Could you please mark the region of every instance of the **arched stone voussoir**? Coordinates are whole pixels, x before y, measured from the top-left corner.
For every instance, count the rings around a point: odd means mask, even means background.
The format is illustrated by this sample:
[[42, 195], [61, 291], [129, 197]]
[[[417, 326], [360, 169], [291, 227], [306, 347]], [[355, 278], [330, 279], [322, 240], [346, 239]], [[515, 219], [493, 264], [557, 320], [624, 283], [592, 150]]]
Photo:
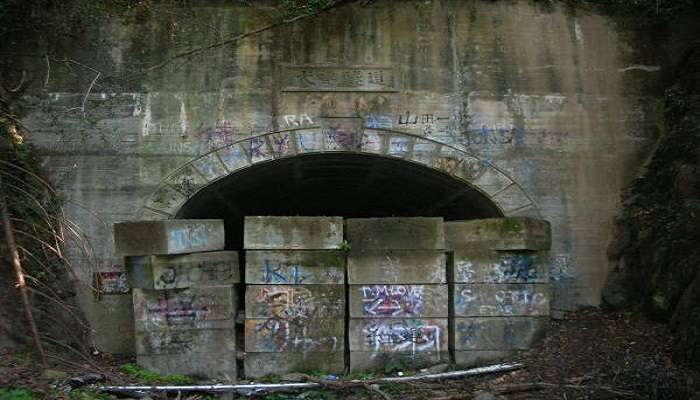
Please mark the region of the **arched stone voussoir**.
[[477, 156], [447, 144], [412, 134], [392, 130], [367, 128], [352, 132], [316, 127], [306, 127], [267, 133], [244, 139], [204, 154], [186, 163], [167, 176], [144, 204], [141, 215], [145, 219], [162, 219], [173, 218], [185, 203], [200, 190], [215, 181], [258, 163], [307, 154], [332, 153], [362, 153], [400, 159], [419, 164], [452, 176], [484, 194], [498, 206], [504, 215], [539, 215], [537, 207], [524, 190], [505, 173]]

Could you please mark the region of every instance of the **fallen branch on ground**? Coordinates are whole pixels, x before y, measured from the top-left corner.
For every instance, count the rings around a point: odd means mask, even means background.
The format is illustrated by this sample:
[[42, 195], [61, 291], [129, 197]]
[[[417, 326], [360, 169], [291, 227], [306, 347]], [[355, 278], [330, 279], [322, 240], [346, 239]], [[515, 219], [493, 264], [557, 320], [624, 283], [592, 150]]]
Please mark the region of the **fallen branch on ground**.
[[306, 377], [314, 380], [309, 382], [266, 384], [229, 384], [201, 385], [185, 385], [179, 386], [175, 385], [133, 386], [109, 386], [95, 387], [95, 390], [102, 392], [126, 394], [134, 394], [146, 392], [202, 392], [221, 393], [243, 391], [290, 391], [302, 389], [321, 388], [340, 389], [377, 384], [445, 379], [449, 379], [493, 373], [506, 372], [523, 368], [525, 364], [517, 363], [506, 363], [464, 370], [441, 373], [401, 377], [391, 377], [369, 380], [330, 381]]

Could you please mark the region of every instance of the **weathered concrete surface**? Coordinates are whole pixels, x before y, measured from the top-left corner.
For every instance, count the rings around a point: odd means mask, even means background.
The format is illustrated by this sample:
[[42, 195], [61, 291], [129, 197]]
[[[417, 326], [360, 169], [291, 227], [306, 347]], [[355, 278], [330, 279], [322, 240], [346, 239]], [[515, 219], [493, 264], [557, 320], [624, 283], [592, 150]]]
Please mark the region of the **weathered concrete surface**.
[[134, 355], [134, 324], [132, 294], [110, 295], [104, 295], [97, 298], [91, 285], [81, 285], [76, 286], [78, 297], [89, 321], [100, 321], [91, 325], [91, 332], [96, 348], [102, 351], [110, 351], [116, 353]]
[[548, 318], [518, 317], [487, 317], [483, 318], [454, 318], [455, 323], [454, 350], [503, 350], [526, 349], [543, 339]]
[[[201, 188], [258, 163], [296, 155], [360, 153], [423, 166], [480, 191], [506, 215], [540, 216], [552, 223], [551, 277], [555, 286], [553, 307], [560, 309], [597, 305], [609, 268], [606, 252], [619, 202], [619, 189], [628, 185], [654, 145], [664, 101], [646, 89], [659, 80], [664, 58], [641, 52], [630, 31], [589, 10], [556, 2], [546, 8], [537, 2], [443, 1], [420, 3], [377, 0], [370, 7], [348, 6], [323, 15], [322, 19], [296, 23], [205, 52], [179, 68], [164, 68], [148, 75], [130, 68], [162, 62], [181, 50], [171, 43], [186, 43], [194, 49], [269, 23], [257, 8], [194, 1], [186, 16], [167, 3], [159, 3], [147, 18], [117, 18], [98, 22], [102, 37], [90, 38], [93, 46], [65, 55], [105, 72], [124, 73], [133, 84], [115, 87], [100, 78], [88, 97], [84, 97], [91, 78], [53, 62], [47, 93], [27, 98], [27, 139], [42, 152], [51, 181], [66, 200], [66, 217], [79, 224], [95, 250], [90, 260], [82, 260], [76, 248], [67, 252], [87, 285], [94, 271], [111, 271], [122, 262], [114, 259], [111, 224], [124, 221], [174, 218]], [[279, 78], [278, 72], [295, 71], [308, 64], [338, 66], [372, 66], [394, 70], [390, 91], [320, 92], [318, 74], [307, 74], [314, 84], [305, 92], [283, 90], [300, 86]], [[323, 116], [360, 118], [365, 127], [361, 139], [319, 128]], [[131, 312], [127, 301], [120, 312], [88, 295], [80, 302], [94, 326], [111, 315]], [[120, 351], [123, 332], [95, 327], [102, 351]], [[31, 58], [25, 65], [43, 78], [47, 66]], [[364, 75], [357, 89], [368, 87], [366, 79], [373, 70], [354, 68]], [[77, 112], [85, 98], [87, 118]], [[256, 188], [264, 187], [268, 177], [260, 176]], [[261, 137], [254, 134], [295, 128]], [[252, 187], [244, 196], [256, 196]], [[411, 188], [412, 179], [400, 183]], [[228, 198], [233, 208], [238, 199]]]
[[454, 289], [454, 313], [455, 317], [479, 316], [548, 316], [551, 295], [549, 283], [545, 284], [455, 284]]
[[244, 360], [244, 368], [247, 377], [254, 378], [260, 377], [271, 374], [282, 374], [290, 371], [299, 372], [326, 371], [325, 372], [340, 374], [345, 370], [344, 352], [297, 352], [289, 353], [259, 352], [257, 353], [246, 353]]
[[348, 267], [348, 281], [352, 284], [372, 283], [377, 284], [399, 284], [414, 283], [437, 284], [446, 283], [446, 253], [438, 250], [375, 250], [364, 251], [353, 250], [349, 253], [347, 261]]
[[445, 235], [448, 249], [468, 249], [472, 248], [498, 250], [549, 250], [551, 246], [551, 230], [549, 222], [539, 219], [520, 217], [483, 219], [468, 221], [454, 221], [445, 223]]
[[239, 259], [238, 252], [232, 251], [224, 251], [222, 252], [213, 252], [197, 253], [179, 256], [137, 256], [125, 257], [125, 265], [129, 279], [129, 285], [133, 288], [162, 290], [217, 285], [231, 285], [240, 282]]
[[312, 250], [323, 249], [337, 249], [342, 244], [343, 236], [343, 222], [342, 217], [286, 217], [250, 216], [245, 218], [244, 239], [244, 248], [248, 250], [261, 249], [308, 249]]
[[304, 251], [260, 250], [262, 251], [248, 250], [246, 254], [245, 271], [246, 283], [253, 284], [342, 284], [345, 280], [345, 271], [346, 259], [345, 254], [339, 251], [316, 251], [312, 250]]
[[237, 372], [235, 338], [233, 326], [228, 329], [200, 330], [157, 331], [146, 333], [137, 333], [136, 338], [137, 363], [143, 368], [165, 375], [170, 374], [180, 374], [231, 380], [235, 380]]
[[405, 284], [394, 285], [380, 284], [366, 284], [362, 285], [349, 285], [349, 310], [351, 318], [377, 318], [381, 317], [402, 318], [443, 318], [448, 315], [448, 288], [447, 284], [437, 285], [427, 285]]
[[514, 252], [466, 249], [454, 249], [452, 257], [453, 266], [451, 280], [458, 283], [549, 283], [550, 256], [548, 251], [524, 251]]
[[349, 321], [349, 346], [350, 352], [393, 353], [415, 353], [426, 352], [435, 353], [447, 351], [448, 337], [447, 318], [420, 319], [396, 318], [364, 319], [352, 318]]
[[153, 290], [133, 289], [133, 296], [135, 327], [135, 347], [139, 365], [163, 374], [193, 374], [214, 378], [236, 377], [236, 341], [234, 316], [236, 296], [231, 286], [212, 286], [209, 287], [168, 290]]
[[224, 250], [224, 225], [223, 220], [168, 220], [166, 221], [145, 221], [118, 223], [114, 224], [114, 240], [116, 253], [125, 256], [162, 255], [190, 253], [194, 252]]
[[342, 318], [345, 312], [345, 289], [343, 285], [327, 285], [247, 285], [245, 297], [246, 318], [259, 318], [308, 319], [327, 318], [331, 319]]
[[346, 223], [347, 228], [347, 238], [352, 251], [377, 250], [432, 250], [445, 248], [443, 218], [417, 218], [382, 218], [348, 219]]

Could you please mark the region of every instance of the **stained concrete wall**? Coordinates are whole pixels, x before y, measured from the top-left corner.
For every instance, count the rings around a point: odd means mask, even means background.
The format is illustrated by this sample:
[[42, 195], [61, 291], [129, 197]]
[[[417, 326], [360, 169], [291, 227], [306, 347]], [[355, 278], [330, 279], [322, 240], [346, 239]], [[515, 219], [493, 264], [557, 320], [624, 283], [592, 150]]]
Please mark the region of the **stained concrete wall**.
[[[80, 109], [94, 73], [54, 64], [46, 93], [26, 99], [29, 112], [24, 122], [32, 131], [31, 141], [42, 151], [51, 179], [65, 197], [67, 215], [82, 227], [95, 252], [89, 255], [72, 248], [70, 254], [88, 282], [93, 271], [121, 271], [124, 262], [115, 256], [110, 224], [140, 218], [165, 218], [169, 216], [142, 209], [162, 180], [180, 166], [213, 149], [265, 131], [321, 125], [326, 117], [353, 117], [348, 123], [407, 132], [453, 146], [501, 169], [534, 203], [528, 212], [552, 222], [551, 278], [555, 286], [553, 310], [597, 304], [609, 268], [605, 253], [620, 190], [631, 178], [651, 147], [659, 101], [646, 90], [659, 76], [659, 67], [638, 52], [629, 32], [619, 32], [607, 18], [584, 10], [559, 6], [543, 7], [528, 1], [374, 1], [370, 7], [343, 7], [311, 20], [271, 30], [239, 43], [202, 52], [190, 60], [180, 59], [149, 75], [130, 74], [134, 68], [163, 61], [181, 51], [209, 44], [269, 22], [258, 9], [215, 4], [184, 9], [163, 5], [148, 16], [103, 21], [88, 50], [77, 49], [74, 58], [103, 72], [102, 76], [127, 74], [130, 81], [98, 80], [85, 100], [85, 115]], [[90, 295], [82, 296], [82, 305], [93, 322], [123, 314], [115, 324], [129, 331], [130, 296], [115, 294], [97, 301]], [[130, 351], [128, 334], [96, 325], [95, 346], [107, 351]], [[187, 194], [198, 184], [186, 176], [179, 189]], [[45, 64], [33, 62], [27, 68], [45, 69]], [[207, 183], [207, 170], [195, 178]], [[403, 149], [399, 139], [394, 148]]]

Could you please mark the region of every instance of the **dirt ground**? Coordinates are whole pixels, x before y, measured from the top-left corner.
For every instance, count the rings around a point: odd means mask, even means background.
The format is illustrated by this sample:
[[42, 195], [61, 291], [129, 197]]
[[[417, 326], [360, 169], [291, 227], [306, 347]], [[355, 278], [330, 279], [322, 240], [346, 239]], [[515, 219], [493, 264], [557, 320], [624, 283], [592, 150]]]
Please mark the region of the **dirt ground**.
[[[516, 355], [505, 361], [520, 361], [526, 366], [522, 369], [505, 373], [466, 378], [404, 384], [363, 385], [345, 389], [320, 390], [292, 393], [258, 394], [251, 398], [272, 400], [297, 398], [304, 399], [429, 399], [433, 400], [464, 399], [644, 399], [700, 399], [700, 374], [674, 364], [671, 359], [671, 346], [673, 339], [666, 326], [629, 313], [606, 313], [595, 309], [568, 314], [563, 320], [551, 320], [548, 337], [536, 348]], [[44, 398], [61, 398], [65, 396], [49, 388], [51, 378], [44, 376], [32, 358], [16, 351], [4, 349], [0, 353], [0, 388], [28, 388]], [[69, 377], [91, 372], [101, 372], [107, 374], [107, 382], [112, 384], [137, 383], [138, 379], [120, 372], [119, 365], [133, 360], [99, 355], [70, 366], [55, 367]], [[201, 394], [169, 398], [192, 399], [214, 398]], [[66, 395], [65, 398], [91, 399], [82, 393], [81, 397]], [[150, 399], [167, 398], [163, 395], [151, 394]], [[54, 378], [54, 385], [61, 380]]]

